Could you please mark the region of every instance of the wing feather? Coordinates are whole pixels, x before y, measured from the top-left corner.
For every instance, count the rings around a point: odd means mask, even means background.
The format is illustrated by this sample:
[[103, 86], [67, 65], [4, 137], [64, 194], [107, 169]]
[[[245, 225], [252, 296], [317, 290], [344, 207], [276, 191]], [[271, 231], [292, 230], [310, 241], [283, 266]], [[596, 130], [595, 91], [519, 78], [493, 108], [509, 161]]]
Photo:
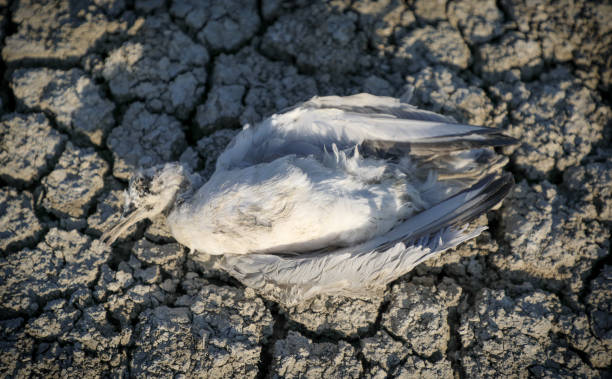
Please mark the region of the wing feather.
[[326, 254], [309, 257], [293, 258], [267, 254], [260, 254], [225, 256], [217, 263], [220, 269], [225, 270], [244, 284], [257, 290], [265, 296], [289, 306], [298, 304], [318, 295], [339, 295], [365, 298], [371, 296], [381, 296], [387, 284], [412, 270], [418, 264], [479, 235], [486, 227], [480, 227], [471, 232], [448, 228], [409, 244], [400, 241], [383, 252], [371, 251], [365, 253], [349, 252], [338, 254]]
[[220, 156], [217, 161], [217, 170], [226, 170], [271, 161], [287, 154], [306, 155], [322, 154], [325, 148], [330, 149], [333, 143], [341, 150], [365, 143], [374, 150], [397, 151], [402, 154], [419, 152], [436, 153], [487, 146], [503, 145], [515, 142], [509, 137], [504, 136], [496, 129], [455, 123], [449, 118], [427, 111], [418, 109], [395, 98], [373, 96], [366, 93], [345, 97], [317, 97], [279, 114], [274, 115], [254, 127], [246, 126]]

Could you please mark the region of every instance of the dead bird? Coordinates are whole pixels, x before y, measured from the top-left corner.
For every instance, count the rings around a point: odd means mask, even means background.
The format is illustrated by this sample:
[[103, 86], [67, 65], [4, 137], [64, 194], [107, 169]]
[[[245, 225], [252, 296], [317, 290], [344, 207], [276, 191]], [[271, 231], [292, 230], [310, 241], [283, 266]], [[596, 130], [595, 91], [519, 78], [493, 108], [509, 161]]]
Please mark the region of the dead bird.
[[513, 144], [517, 141], [496, 129], [462, 124], [442, 115], [419, 109], [396, 98], [359, 94], [346, 97], [317, 97], [268, 118], [253, 127], [245, 126], [218, 158], [215, 172], [207, 183], [195, 189], [188, 172], [179, 164], [171, 163], [139, 171], [130, 180], [124, 215], [117, 225], [102, 236], [104, 243], [111, 244], [133, 223], [164, 213], [170, 230], [177, 241], [190, 249], [195, 259], [207, 254], [223, 256], [218, 265], [243, 283], [287, 304], [295, 304], [319, 294], [365, 297], [382, 292], [388, 283], [408, 272], [419, 263], [480, 234], [485, 226], [467, 232], [466, 225], [497, 204], [507, 195], [513, 184], [513, 176], [500, 170], [508, 160], [490, 147]]

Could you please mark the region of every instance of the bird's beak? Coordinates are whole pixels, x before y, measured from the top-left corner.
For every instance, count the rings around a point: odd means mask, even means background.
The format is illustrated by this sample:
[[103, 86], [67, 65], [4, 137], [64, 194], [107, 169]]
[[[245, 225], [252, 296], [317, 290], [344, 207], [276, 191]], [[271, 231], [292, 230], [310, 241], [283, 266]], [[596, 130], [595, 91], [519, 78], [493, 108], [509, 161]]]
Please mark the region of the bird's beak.
[[108, 231], [102, 234], [100, 240], [105, 244], [110, 247], [130, 226], [146, 218], [145, 211], [144, 209], [133, 209], [124, 213], [121, 218], [115, 226]]

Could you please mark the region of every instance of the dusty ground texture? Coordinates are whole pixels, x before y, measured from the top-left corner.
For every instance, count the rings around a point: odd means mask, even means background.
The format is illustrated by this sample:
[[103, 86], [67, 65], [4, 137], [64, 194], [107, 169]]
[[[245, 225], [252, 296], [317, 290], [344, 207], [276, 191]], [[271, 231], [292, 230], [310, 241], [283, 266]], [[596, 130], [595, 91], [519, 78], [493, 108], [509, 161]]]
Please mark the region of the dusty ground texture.
[[[205, 1], [178, 0], [0, 1], [1, 78], [0, 97], [0, 377], [98, 377], [102, 376], [229, 377], [494, 377], [498, 376], [603, 377], [612, 375], [612, 265], [610, 237], [612, 222], [612, 5], [594, 1], [492, 0], [401, 0], [308, 2], [297, 0]], [[522, 143], [506, 150], [517, 185], [502, 207], [478, 219], [490, 228], [483, 236], [422, 265], [390, 285], [383, 299], [320, 298], [292, 309], [270, 301], [206, 264], [196, 264], [158, 220], [133, 227], [111, 251], [96, 239], [116, 219], [131, 170], [176, 159], [210, 176], [216, 157], [240, 127], [314, 95], [367, 93], [401, 96], [412, 88], [413, 103], [462, 121], [502, 128]]]

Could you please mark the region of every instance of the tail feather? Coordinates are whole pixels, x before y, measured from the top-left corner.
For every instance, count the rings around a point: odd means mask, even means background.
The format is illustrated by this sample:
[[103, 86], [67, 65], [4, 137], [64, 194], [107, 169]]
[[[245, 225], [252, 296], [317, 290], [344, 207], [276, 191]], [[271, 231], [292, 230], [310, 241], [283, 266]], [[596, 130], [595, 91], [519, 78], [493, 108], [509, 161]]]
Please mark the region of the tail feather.
[[510, 190], [514, 182], [511, 174], [505, 174], [499, 177], [490, 175], [482, 179], [471, 187], [452, 196], [448, 199], [412, 217], [385, 234], [360, 246], [360, 250], [381, 250], [389, 247], [398, 241], [413, 240], [447, 227], [463, 225], [475, 219], [499, 202]]
[[422, 161], [420, 168], [427, 170], [436, 170], [438, 180], [461, 180], [466, 179], [479, 180], [490, 174], [497, 173], [507, 164], [508, 160], [507, 156], [499, 155], [489, 149], [474, 149], [476, 150], [464, 151], [441, 156], [434, 156], [435, 161]]

